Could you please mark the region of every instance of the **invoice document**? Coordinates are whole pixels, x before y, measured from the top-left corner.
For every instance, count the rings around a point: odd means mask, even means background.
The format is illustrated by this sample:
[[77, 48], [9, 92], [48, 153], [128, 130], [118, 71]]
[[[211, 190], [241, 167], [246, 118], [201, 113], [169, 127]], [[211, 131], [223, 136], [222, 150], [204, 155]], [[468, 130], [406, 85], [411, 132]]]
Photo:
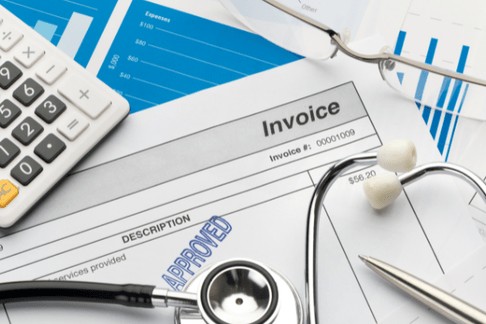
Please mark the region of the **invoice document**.
[[[316, 183], [331, 164], [348, 155], [378, 148], [385, 142], [397, 138], [408, 138], [416, 143], [420, 164], [440, 158], [413, 103], [402, 98], [386, 86], [375, 67], [339, 55], [331, 61], [321, 62], [304, 59], [185, 97], [132, 115], [86, 160], [19, 224], [3, 232], [0, 241], [0, 280], [72, 280], [151, 284], [179, 291], [205, 266], [230, 258], [247, 258], [262, 262], [287, 277], [304, 299], [305, 224], [308, 204]], [[389, 209], [378, 212], [369, 207], [362, 193], [362, 181], [383, 172], [378, 166], [352, 170], [336, 182], [325, 201], [319, 232], [319, 317], [329, 323], [376, 323], [400, 307], [408, 299], [380, 279], [359, 260], [358, 254], [371, 255], [404, 268], [427, 280], [433, 280], [445, 273], [482, 242], [453, 183], [445, 177], [430, 177], [410, 186]], [[172, 323], [173, 310], [140, 310], [116, 306], [54, 302], [3, 304], [0, 323]], [[210, 234], [208, 225], [218, 229], [218, 235]]]
[[[322, 63], [304, 60], [207, 91], [132, 116], [75, 172], [70, 176], [18, 226], [8, 230], [0, 240], [2, 246], [0, 281], [32, 279], [138, 282], [179, 289], [198, 272], [199, 267], [229, 258], [241, 257], [261, 261], [288, 277], [303, 297], [304, 279], [304, 237], [307, 206], [316, 182], [330, 164], [347, 155], [376, 148], [392, 138], [409, 138], [416, 141], [420, 162], [436, 159], [435, 151], [412, 104], [400, 99], [384, 85], [374, 67], [341, 57]], [[326, 200], [320, 230], [319, 267], [320, 316], [332, 322], [376, 322], [400, 305], [403, 297], [365, 268], [357, 257], [359, 253], [372, 255], [409, 269], [423, 278], [432, 280], [448, 270], [468, 251], [478, 247], [480, 240], [470, 218], [464, 216], [464, 205], [452, 184], [442, 177], [426, 179], [407, 189], [394, 206], [382, 212], [371, 210], [360, 191], [363, 180], [383, 171], [374, 167], [356, 170], [342, 177], [332, 188]], [[4, 323], [64, 323], [70, 321], [101, 323], [158, 323], [171, 320], [172, 312], [163, 310], [135, 310], [112, 306], [47, 302], [4, 305]], [[226, 230], [224, 239], [203, 235], [205, 222], [215, 215], [223, 217]], [[187, 249], [200, 258], [184, 267], [181, 258], [189, 259]]]

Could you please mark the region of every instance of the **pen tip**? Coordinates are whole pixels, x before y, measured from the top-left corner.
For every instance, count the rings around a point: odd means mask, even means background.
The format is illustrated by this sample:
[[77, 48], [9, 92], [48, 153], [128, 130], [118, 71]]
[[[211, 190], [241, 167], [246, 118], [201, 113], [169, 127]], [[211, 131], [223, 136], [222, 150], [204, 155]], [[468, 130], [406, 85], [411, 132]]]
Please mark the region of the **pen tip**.
[[363, 262], [367, 263], [369, 259], [369, 257], [367, 256], [362, 255], [358, 255], [358, 256]]

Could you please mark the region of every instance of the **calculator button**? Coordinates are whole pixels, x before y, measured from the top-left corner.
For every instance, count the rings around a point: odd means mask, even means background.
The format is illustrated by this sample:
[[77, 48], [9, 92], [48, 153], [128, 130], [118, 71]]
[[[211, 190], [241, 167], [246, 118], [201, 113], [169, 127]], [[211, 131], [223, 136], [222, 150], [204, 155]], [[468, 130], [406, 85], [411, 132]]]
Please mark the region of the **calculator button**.
[[23, 104], [25, 106], [30, 106], [44, 91], [41, 85], [29, 77], [28, 79], [23, 82], [13, 93], [13, 97]]
[[10, 182], [9, 180], [3, 179], [1, 180], [0, 181], [0, 208], [4, 208], [7, 207], [9, 203], [13, 201], [13, 199], [17, 196], [19, 192], [17, 187]]
[[31, 183], [43, 170], [40, 164], [33, 159], [29, 156], [25, 156], [11, 171], [11, 176], [20, 183], [25, 186]]
[[69, 113], [68, 115], [65, 115], [63, 121], [59, 123], [58, 130], [60, 134], [70, 141], [74, 141], [84, 130], [88, 128], [89, 124], [86, 119], [73, 113]]
[[40, 117], [44, 121], [50, 124], [60, 116], [66, 109], [66, 105], [54, 95], [50, 95], [39, 105], [35, 111], [36, 115]]
[[36, 147], [34, 153], [47, 163], [51, 163], [56, 158], [65, 150], [66, 146], [58, 137], [53, 134], [49, 134], [46, 138], [41, 141]]
[[16, 157], [17, 157], [20, 152], [20, 150], [13, 142], [6, 138], [1, 141], [0, 142], [0, 167], [4, 168]]
[[104, 95], [97, 91], [97, 90], [93, 84], [86, 82], [86, 80], [76, 76], [72, 76], [60, 85], [58, 91], [62, 95], [90, 117], [94, 119], [100, 116], [102, 112], [108, 108], [111, 104], [111, 101]]
[[67, 68], [63, 65], [59, 63], [52, 61], [46, 61], [40, 65], [38, 71], [37, 69], [36, 75], [44, 82], [49, 85], [51, 85], [56, 81], [66, 72]]
[[12, 136], [24, 145], [28, 145], [38, 137], [43, 130], [43, 127], [36, 121], [30, 117], [26, 117], [12, 132]]
[[0, 104], [0, 126], [1, 128], [5, 128], [9, 126], [21, 113], [21, 110], [14, 103], [7, 99], [6, 99], [1, 103]]
[[16, 44], [21, 40], [23, 36], [20, 32], [16, 31], [16, 27], [5, 23], [0, 24], [0, 48], [4, 51], [8, 51]]
[[19, 47], [14, 57], [17, 61], [21, 63], [24, 67], [29, 68], [41, 58], [45, 53], [46, 52], [36, 45], [23, 42], [22, 46]]
[[22, 71], [15, 65], [9, 61], [5, 61], [0, 67], [0, 87], [3, 89], [7, 89], [14, 83], [22, 76]]

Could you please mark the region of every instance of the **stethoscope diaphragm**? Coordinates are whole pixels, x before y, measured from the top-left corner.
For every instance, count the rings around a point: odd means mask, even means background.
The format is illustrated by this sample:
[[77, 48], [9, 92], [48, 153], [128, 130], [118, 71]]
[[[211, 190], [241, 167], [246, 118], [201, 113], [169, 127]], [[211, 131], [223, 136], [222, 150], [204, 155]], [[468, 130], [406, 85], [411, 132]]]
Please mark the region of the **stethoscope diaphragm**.
[[300, 298], [291, 283], [281, 275], [257, 262], [245, 260], [231, 260], [220, 263], [200, 272], [195, 278], [186, 284], [185, 292], [197, 293], [200, 311], [181, 308], [175, 310], [175, 324], [182, 324], [265, 324], [272, 323], [276, 324], [293, 323], [299, 324], [303, 323], [303, 310]]

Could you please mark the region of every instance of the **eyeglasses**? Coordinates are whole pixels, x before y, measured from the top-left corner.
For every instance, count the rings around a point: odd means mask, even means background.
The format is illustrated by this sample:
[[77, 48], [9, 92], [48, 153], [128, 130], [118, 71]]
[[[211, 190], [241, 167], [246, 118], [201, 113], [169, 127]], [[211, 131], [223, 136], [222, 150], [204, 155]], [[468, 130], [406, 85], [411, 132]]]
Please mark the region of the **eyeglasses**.
[[[253, 31], [275, 44], [299, 55], [313, 59], [324, 59], [333, 58], [339, 51], [348, 56], [363, 62], [377, 64], [380, 73], [383, 80], [400, 93], [428, 109], [436, 109], [445, 111], [450, 114], [472, 118], [486, 120], [485, 114], [474, 113], [476, 109], [486, 109], [486, 80], [462, 74], [462, 70], [453, 71], [416, 61], [390, 53], [384, 52], [372, 55], [359, 53], [347, 46], [345, 42], [338, 33], [327, 26], [275, 0], [220, 0], [225, 7], [239, 20]], [[463, 100], [458, 99], [462, 89], [463, 94], [467, 93], [468, 106], [474, 108], [467, 111], [462, 110]]]

